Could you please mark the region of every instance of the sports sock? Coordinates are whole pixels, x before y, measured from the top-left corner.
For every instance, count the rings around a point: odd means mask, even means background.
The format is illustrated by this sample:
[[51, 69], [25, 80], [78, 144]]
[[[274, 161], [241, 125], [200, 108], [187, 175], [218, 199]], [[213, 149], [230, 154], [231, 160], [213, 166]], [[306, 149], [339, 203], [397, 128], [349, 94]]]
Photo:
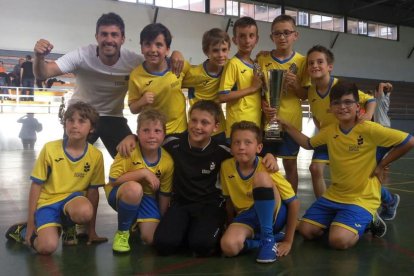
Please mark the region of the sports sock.
[[137, 212], [139, 207], [139, 203], [138, 205], [134, 205], [126, 203], [119, 199], [118, 204], [118, 230], [121, 231], [128, 231], [133, 221], [137, 216]]
[[381, 200], [382, 204], [387, 205], [389, 205], [393, 203], [393, 199], [394, 199], [392, 195], [389, 191], [389, 190], [383, 187], [381, 187]]
[[269, 238], [273, 239], [273, 216], [275, 205], [274, 193], [272, 188], [259, 187], [253, 189], [254, 207], [260, 223], [260, 227], [261, 239]]

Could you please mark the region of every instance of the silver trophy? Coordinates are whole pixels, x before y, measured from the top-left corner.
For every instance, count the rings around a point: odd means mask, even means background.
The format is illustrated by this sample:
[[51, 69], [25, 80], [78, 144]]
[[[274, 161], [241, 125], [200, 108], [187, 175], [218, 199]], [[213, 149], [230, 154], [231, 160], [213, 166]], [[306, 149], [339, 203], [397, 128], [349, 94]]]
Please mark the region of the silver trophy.
[[[267, 72], [268, 76], [267, 82], [267, 86], [264, 92], [264, 97], [266, 101], [269, 106], [276, 109], [276, 113], [280, 107], [281, 94], [286, 90], [284, 82], [285, 70], [272, 69]], [[268, 141], [282, 141], [281, 131], [281, 127], [278, 122], [274, 118], [270, 118], [266, 124], [265, 123], [264, 132], [265, 132], [264, 139]]]

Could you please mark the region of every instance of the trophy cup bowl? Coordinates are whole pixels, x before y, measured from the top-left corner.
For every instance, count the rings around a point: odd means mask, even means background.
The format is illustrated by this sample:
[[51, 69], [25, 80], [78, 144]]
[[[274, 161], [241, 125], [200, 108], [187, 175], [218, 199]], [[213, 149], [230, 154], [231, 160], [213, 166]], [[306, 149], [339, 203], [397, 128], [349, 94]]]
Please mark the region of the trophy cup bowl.
[[[272, 69], [268, 71], [267, 88], [265, 91], [265, 100], [269, 106], [276, 109], [276, 113], [279, 109], [280, 105], [280, 98], [282, 93], [284, 89], [284, 78], [285, 70]], [[279, 123], [274, 118], [270, 118], [266, 124], [264, 130], [264, 139], [267, 141], [282, 141], [281, 131], [281, 127]]]

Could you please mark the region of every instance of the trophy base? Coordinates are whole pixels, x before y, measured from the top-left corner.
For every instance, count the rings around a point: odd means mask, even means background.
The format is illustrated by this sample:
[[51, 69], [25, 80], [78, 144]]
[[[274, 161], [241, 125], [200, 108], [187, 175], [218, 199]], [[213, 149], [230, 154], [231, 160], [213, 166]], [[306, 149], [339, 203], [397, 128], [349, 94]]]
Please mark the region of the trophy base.
[[267, 130], [269, 131], [265, 131], [264, 140], [269, 141], [282, 141], [283, 139], [281, 135], [281, 134], [280, 130]]

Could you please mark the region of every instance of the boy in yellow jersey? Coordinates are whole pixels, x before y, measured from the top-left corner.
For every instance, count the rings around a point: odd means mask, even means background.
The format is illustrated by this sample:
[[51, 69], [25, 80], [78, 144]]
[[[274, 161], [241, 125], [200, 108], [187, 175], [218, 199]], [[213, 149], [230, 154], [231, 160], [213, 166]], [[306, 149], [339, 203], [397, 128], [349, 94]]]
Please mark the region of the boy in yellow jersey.
[[[226, 206], [228, 218], [230, 223], [221, 240], [221, 247], [224, 254], [229, 257], [237, 255], [243, 250], [259, 247], [259, 253], [256, 260], [260, 263], [274, 262], [278, 256], [286, 256], [290, 251], [293, 241], [299, 207], [299, 202], [289, 182], [280, 174], [276, 172], [270, 174], [261, 162], [262, 158], [256, 155], [262, 151], [262, 131], [255, 123], [246, 121], [242, 121], [232, 125], [231, 140], [231, 150], [234, 157], [223, 162], [220, 173], [223, 194], [226, 198]], [[274, 235], [282, 230], [286, 224], [286, 235], [278, 239]], [[252, 239], [256, 232], [261, 236], [259, 240]]]
[[[119, 153], [116, 157], [111, 167], [109, 176], [110, 182], [105, 186], [105, 190], [109, 204], [118, 214], [118, 230], [115, 235], [113, 245], [113, 251], [122, 253], [130, 251], [129, 238], [130, 234], [129, 230], [132, 224], [137, 222], [141, 236], [141, 240], [147, 244], [152, 244], [154, 232], [162, 215], [164, 214], [169, 204], [173, 173], [173, 162], [170, 156], [161, 146], [165, 137], [165, 124], [166, 120], [163, 114], [153, 109], [147, 109], [138, 116], [138, 127], [137, 132], [138, 144], [134, 151], [127, 157], [122, 157]], [[158, 192], [159, 204], [156, 199]]]
[[141, 32], [140, 37], [141, 51], [145, 59], [144, 63], [132, 71], [129, 81], [129, 91], [128, 102], [131, 112], [135, 114], [139, 113], [144, 109], [150, 107], [160, 111], [164, 113], [167, 119], [166, 128], [166, 134], [179, 133], [184, 132], [187, 128], [187, 123], [185, 105], [185, 98], [181, 90], [182, 81], [189, 68], [189, 64], [185, 62], [183, 71], [178, 76], [171, 72], [169, 62], [167, 56], [169, 52], [172, 39], [170, 31], [163, 25], [159, 23], [148, 24]]
[[[312, 85], [308, 91], [308, 98], [315, 125], [319, 130], [333, 123], [339, 122], [330, 109], [330, 90], [337, 84], [338, 79], [331, 76], [334, 62], [334, 56], [332, 52], [324, 46], [316, 45], [309, 50], [307, 54], [307, 69], [312, 81]], [[309, 169], [311, 173], [314, 193], [317, 198], [321, 196], [326, 189], [323, 173], [325, 167], [329, 162], [329, 157], [326, 147], [316, 148]], [[359, 98], [359, 104], [364, 107], [366, 111], [363, 115], [359, 116], [359, 121], [371, 120], [375, 110], [376, 105], [375, 98], [358, 90]]]
[[[270, 38], [274, 43], [276, 48], [271, 51], [269, 55], [260, 55], [257, 60], [267, 83], [268, 77], [268, 71], [273, 69], [286, 70], [285, 81], [286, 85], [283, 89], [280, 100], [280, 106], [278, 112], [278, 117], [283, 119], [295, 126], [298, 130], [302, 130], [302, 116], [301, 99], [306, 98], [306, 87], [310, 85], [310, 80], [307, 74], [306, 67], [306, 58], [293, 49], [294, 45], [297, 40], [299, 35], [296, 29], [295, 19], [288, 15], [280, 15], [273, 20], [271, 28]], [[299, 145], [290, 137], [286, 133], [282, 133], [282, 142], [264, 141], [264, 147], [263, 151], [274, 154], [283, 159], [283, 164], [286, 174], [286, 178], [292, 185], [295, 192], [297, 192], [298, 183], [297, 160], [297, 155], [299, 151]], [[262, 104], [265, 113], [272, 112], [276, 111], [270, 108], [264, 100]], [[270, 119], [272, 115], [267, 114]]]
[[238, 50], [237, 54], [228, 61], [223, 71], [219, 88], [219, 102], [226, 102], [226, 138], [230, 138], [231, 125], [242, 120], [252, 121], [259, 126], [261, 125], [261, 90], [262, 82], [260, 76], [254, 70], [251, 54], [259, 39], [257, 25], [255, 20], [249, 17], [241, 17], [234, 23], [233, 32], [233, 43], [237, 46]]
[[[191, 106], [196, 102], [200, 100], [210, 100], [218, 102], [218, 94], [220, 79], [224, 66], [227, 61], [230, 48], [230, 38], [226, 32], [218, 28], [214, 28], [204, 33], [202, 40], [202, 47], [204, 54], [209, 58], [201, 64], [190, 69], [185, 76], [182, 85], [183, 87], [188, 88], [188, 97]], [[217, 131], [213, 133], [213, 138], [221, 142], [225, 143], [225, 118], [223, 112], [220, 113], [220, 123]]]
[[[372, 219], [375, 212], [380, 205], [381, 185], [384, 175], [384, 168], [390, 163], [396, 160], [409, 151], [414, 145], [414, 138], [409, 134], [396, 130], [384, 127], [376, 123], [369, 121], [359, 122], [358, 113], [360, 107], [358, 90], [356, 85], [338, 82], [330, 91], [330, 105], [331, 111], [338, 121], [322, 128], [318, 134], [310, 138], [304, 135], [293, 126], [281, 120], [282, 124], [287, 132], [305, 149], [312, 149], [325, 144], [329, 151], [330, 168], [332, 183], [325, 192], [306, 212], [298, 228], [300, 233], [307, 239], [316, 239], [329, 229], [329, 245], [336, 249], [346, 249], [355, 245]], [[380, 160], [376, 158], [377, 147], [392, 147], [387, 156]]]
[[50, 142], [44, 146], [37, 159], [30, 177], [32, 181], [29, 197], [28, 218], [27, 223], [13, 225], [6, 233], [7, 239], [13, 239], [19, 242], [23, 242], [35, 249], [40, 254], [50, 255], [57, 250], [61, 229], [64, 229], [62, 238], [65, 245], [72, 245], [77, 243], [74, 224], [89, 224], [89, 239], [96, 238], [95, 226], [98, 192], [97, 188], [104, 185], [104, 165], [102, 153], [96, 148], [87, 142], [87, 138], [95, 129], [99, 116], [89, 104], [78, 102], [69, 106], [64, 115], [64, 126], [66, 138]]

